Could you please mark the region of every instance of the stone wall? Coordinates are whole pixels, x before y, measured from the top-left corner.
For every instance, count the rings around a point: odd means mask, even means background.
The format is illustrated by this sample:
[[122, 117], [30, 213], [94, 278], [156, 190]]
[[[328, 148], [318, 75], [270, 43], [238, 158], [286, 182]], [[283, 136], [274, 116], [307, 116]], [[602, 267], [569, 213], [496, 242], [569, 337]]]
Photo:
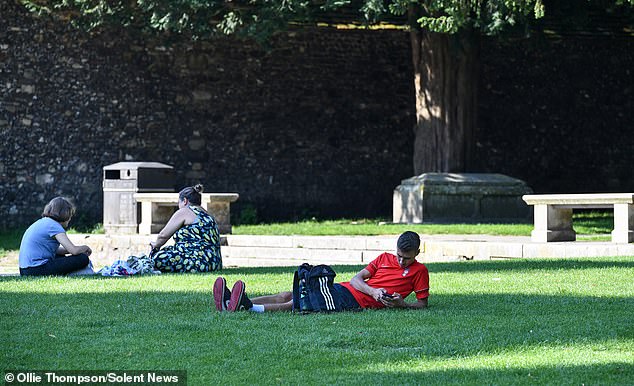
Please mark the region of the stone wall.
[[504, 173], [527, 181], [536, 193], [617, 192], [634, 192], [634, 34], [617, 36], [588, 36], [580, 35], [546, 39], [537, 37], [529, 40], [517, 40], [504, 43], [486, 41], [483, 47], [481, 86], [476, 157], [471, 170]]
[[267, 47], [227, 39], [203, 44], [177, 40], [168, 45], [105, 33], [93, 37], [62, 26], [43, 24], [9, 2], [0, 4], [0, 127], [4, 141], [0, 151], [0, 211], [9, 214], [0, 221], [9, 227], [31, 222], [48, 199], [60, 193], [74, 198], [86, 222], [102, 220], [101, 167], [120, 161], [158, 161], [175, 166], [177, 188], [201, 181], [209, 192], [239, 192], [236, 214], [247, 205], [255, 208], [259, 219], [288, 219], [315, 216], [373, 216], [390, 213], [392, 190], [401, 179], [412, 175], [413, 87], [408, 35], [403, 32], [387, 31], [369, 35], [361, 31], [311, 30], [282, 34]]
[[[260, 220], [308, 218], [378, 216], [390, 218], [392, 191], [401, 180], [412, 176], [414, 97], [409, 39], [405, 32], [320, 29], [299, 30], [281, 34], [266, 47], [229, 39], [207, 42], [141, 40], [116, 31], [91, 35], [35, 19], [11, 0], [0, 3], [0, 190], [0, 227], [23, 226], [33, 221], [49, 199], [58, 194], [72, 197], [79, 208], [77, 223], [89, 224], [102, 221], [102, 166], [121, 161], [159, 161], [176, 167], [176, 189], [201, 181], [209, 192], [238, 192], [241, 198], [233, 209], [235, 216], [254, 207]], [[469, 171], [498, 172], [526, 180], [536, 192], [634, 191], [632, 113], [633, 39], [571, 38], [556, 40], [526, 40], [503, 44], [493, 41], [483, 41], [480, 110], [476, 157]]]

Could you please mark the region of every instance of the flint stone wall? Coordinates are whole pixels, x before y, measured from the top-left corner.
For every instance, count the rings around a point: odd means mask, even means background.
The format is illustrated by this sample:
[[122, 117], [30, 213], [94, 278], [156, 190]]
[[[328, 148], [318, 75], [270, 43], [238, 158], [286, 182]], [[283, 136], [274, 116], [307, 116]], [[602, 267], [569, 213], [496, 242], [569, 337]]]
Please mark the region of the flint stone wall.
[[[391, 193], [401, 180], [412, 176], [412, 148], [415, 105], [409, 39], [405, 32], [320, 29], [297, 30], [281, 34], [267, 48], [229, 38], [213, 42], [163, 41], [131, 37], [119, 31], [91, 35], [34, 18], [12, 0], [0, 3], [0, 134], [0, 227], [25, 226], [37, 218], [44, 204], [55, 195], [70, 196], [79, 208], [76, 224], [102, 222], [102, 166], [121, 161], [156, 161], [175, 166], [176, 189], [202, 181], [208, 192], [238, 192], [241, 198], [232, 209], [237, 221], [244, 209], [256, 208], [259, 221], [319, 217], [391, 216]], [[483, 42], [480, 112], [476, 154], [469, 171], [501, 173], [525, 180], [535, 192], [634, 191], [632, 172], [634, 142], [631, 133], [634, 42], [630, 39], [565, 38], [559, 41]]]
[[19, 7], [2, 2], [0, 13], [0, 80], [0, 127], [5, 141], [2, 147], [0, 204], [4, 225], [13, 226], [32, 222], [48, 199], [59, 194], [73, 197], [86, 221], [101, 221], [102, 191], [102, 166], [121, 161], [156, 161], [175, 166], [177, 189], [201, 181], [207, 192], [238, 192], [241, 198], [231, 210], [239, 215], [241, 206], [253, 205], [259, 219], [387, 214], [394, 183], [412, 173], [413, 85], [411, 63], [407, 56], [409, 41], [405, 32], [381, 32], [371, 35], [358, 31], [312, 30], [283, 33], [268, 48], [229, 39], [204, 43], [177, 41], [170, 44], [132, 38], [116, 32], [92, 36], [58, 25], [49, 25], [33, 18]]

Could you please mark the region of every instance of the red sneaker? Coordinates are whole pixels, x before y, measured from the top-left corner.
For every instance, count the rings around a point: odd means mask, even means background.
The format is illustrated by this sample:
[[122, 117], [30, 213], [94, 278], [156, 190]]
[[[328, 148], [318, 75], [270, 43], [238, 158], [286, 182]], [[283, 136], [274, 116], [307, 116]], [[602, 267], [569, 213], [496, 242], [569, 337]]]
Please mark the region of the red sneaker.
[[231, 291], [231, 295], [230, 300], [227, 306], [227, 311], [233, 312], [239, 310], [242, 303], [243, 303], [243, 299], [245, 291], [245, 286], [246, 288], [244, 281], [238, 280], [234, 285]]
[[231, 293], [226, 286], [226, 280], [222, 277], [218, 277], [215, 282], [213, 288], [213, 294], [215, 305], [217, 311], [227, 311], [227, 304], [231, 297]]

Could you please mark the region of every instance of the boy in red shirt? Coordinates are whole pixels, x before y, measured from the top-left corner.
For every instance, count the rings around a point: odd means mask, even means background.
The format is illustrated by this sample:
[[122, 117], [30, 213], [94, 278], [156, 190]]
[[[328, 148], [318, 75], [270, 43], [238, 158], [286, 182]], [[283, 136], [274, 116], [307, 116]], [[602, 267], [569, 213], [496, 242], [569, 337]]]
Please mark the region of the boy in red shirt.
[[[396, 255], [385, 253], [381, 254], [353, 277], [349, 282], [337, 283], [334, 286], [339, 295], [344, 310], [351, 310], [369, 308], [411, 308], [422, 309], [427, 307], [429, 292], [429, 274], [425, 265], [415, 260], [420, 252], [420, 238], [415, 232], [407, 231], [398, 237]], [[217, 277], [213, 291], [215, 304], [218, 311], [226, 311], [249, 310], [257, 312], [272, 311], [291, 311], [293, 305], [292, 292], [283, 292], [275, 295], [263, 296], [251, 299], [246, 296], [244, 282], [238, 280], [230, 292], [226, 286], [226, 280], [222, 277]], [[404, 299], [414, 291], [417, 301], [405, 303]]]

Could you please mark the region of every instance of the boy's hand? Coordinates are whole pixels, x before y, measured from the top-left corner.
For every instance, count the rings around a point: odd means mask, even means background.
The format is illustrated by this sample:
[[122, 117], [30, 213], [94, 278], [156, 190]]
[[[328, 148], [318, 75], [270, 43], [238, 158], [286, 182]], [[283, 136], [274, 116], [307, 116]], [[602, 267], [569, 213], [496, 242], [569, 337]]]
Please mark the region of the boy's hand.
[[375, 288], [373, 292], [372, 297], [376, 300], [382, 303], [383, 295], [388, 292], [383, 288]]
[[404, 300], [403, 299], [400, 294], [396, 293], [393, 293], [391, 297], [383, 297], [382, 303], [387, 307], [392, 308], [401, 308], [405, 306]]

